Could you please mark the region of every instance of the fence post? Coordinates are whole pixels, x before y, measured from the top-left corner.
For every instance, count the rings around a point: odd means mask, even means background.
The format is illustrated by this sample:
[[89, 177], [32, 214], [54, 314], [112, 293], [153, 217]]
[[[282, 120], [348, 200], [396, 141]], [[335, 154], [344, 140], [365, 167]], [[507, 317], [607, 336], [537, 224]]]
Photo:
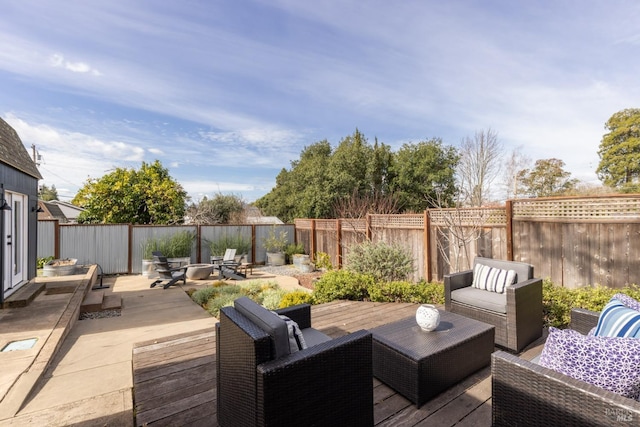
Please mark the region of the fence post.
[[366, 235], [367, 241], [371, 241], [372, 237], [371, 222], [371, 214], [366, 214]]
[[54, 227], [54, 258], [56, 259], [60, 259], [60, 223], [58, 219], [56, 219]]
[[200, 224], [196, 224], [196, 244], [197, 242], [196, 249], [196, 263], [201, 263], [201, 253], [202, 243], [201, 226]]
[[341, 231], [341, 220], [337, 218], [336, 222], [336, 226], [337, 248], [337, 254], [338, 268], [341, 268], [342, 264], [342, 249], [341, 236], [342, 238]]
[[513, 230], [512, 226], [513, 210], [513, 200], [507, 200], [505, 204], [506, 222], [506, 239], [507, 261], [514, 261], [513, 248]]
[[430, 218], [428, 210], [424, 210], [424, 215], [423, 243], [424, 274], [427, 282], [432, 282], [432, 272], [430, 260], [431, 241], [430, 236]]
[[315, 260], [315, 255], [317, 251], [316, 244], [316, 224], [315, 219], [311, 219], [310, 244], [311, 256], [312, 260], [316, 261]]
[[130, 222], [128, 225], [128, 255], [127, 266], [128, 274], [132, 274], [132, 270], [133, 244], [133, 226]]
[[250, 253], [251, 259], [251, 261], [254, 265], [256, 262], [256, 225], [252, 223], [251, 228], [251, 255]]

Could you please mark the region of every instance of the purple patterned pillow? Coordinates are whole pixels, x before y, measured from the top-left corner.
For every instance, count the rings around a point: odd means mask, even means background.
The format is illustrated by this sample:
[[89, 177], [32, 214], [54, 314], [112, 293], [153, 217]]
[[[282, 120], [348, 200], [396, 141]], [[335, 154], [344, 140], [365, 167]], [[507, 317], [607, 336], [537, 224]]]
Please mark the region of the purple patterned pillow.
[[632, 338], [585, 336], [576, 331], [568, 329], [562, 330], [550, 326], [548, 337], [542, 352], [539, 364], [553, 370], [630, 398], [640, 400], [640, 339]]
[[612, 299], [616, 299], [626, 306], [627, 307], [640, 312], [640, 302], [639, 302], [633, 298], [625, 294], [621, 293], [616, 293], [612, 298]]

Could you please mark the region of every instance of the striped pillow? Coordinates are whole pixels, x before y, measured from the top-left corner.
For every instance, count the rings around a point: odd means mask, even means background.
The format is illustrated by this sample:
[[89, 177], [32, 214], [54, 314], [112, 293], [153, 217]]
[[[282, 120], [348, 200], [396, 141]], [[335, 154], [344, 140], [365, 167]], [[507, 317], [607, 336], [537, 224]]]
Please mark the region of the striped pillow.
[[515, 282], [516, 276], [516, 272], [513, 270], [506, 270], [495, 268], [480, 264], [476, 264], [474, 268], [472, 287], [498, 293], [504, 293], [507, 287]]
[[605, 306], [600, 314], [594, 334], [595, 336], [614, 337], [627, 337], [640, 338], [640, 312], [629, 307], [622, 301], [614, 296]]

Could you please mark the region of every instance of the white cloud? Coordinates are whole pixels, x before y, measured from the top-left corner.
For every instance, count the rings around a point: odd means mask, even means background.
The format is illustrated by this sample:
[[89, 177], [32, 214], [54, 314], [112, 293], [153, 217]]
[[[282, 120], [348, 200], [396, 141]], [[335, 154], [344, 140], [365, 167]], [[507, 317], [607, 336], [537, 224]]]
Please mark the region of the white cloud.
[[62, 68], [75, 73], [88, 73], [92, 74], [96, 76], [100, 76], [102, 74], [98, 70], [93, 68], [88, 64], [84, 62], [72, 62], [65, 60], [64, 56], [60, 54], [54, 54], [50, 56], [50, 65], [55, 68]]

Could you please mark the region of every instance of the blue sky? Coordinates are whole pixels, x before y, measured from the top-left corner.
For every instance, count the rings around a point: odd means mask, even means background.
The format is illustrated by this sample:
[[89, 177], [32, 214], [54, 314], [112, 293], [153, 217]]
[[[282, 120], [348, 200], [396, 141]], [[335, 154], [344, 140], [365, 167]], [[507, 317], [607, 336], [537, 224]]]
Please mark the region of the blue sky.
[[28, 150], [34, 143], [43, 159], [40, 169], [46, 185], [55, 185], [62, 200], [69, 200], [89, 177], [96, 179], [116, 167], [135, 167], [159, 159], [195, 200], [218, 193], [239, 195], [249, 203], [270, 191], [280, 170], [297, 158], [304, 147], [327, 138], [334, 146], [357, 128], [373, 143], [376, 137], [396, 150], [404, 143], [441, 137], [445, 144], [457, 146], [462, 139], [488, 127], [496, 132], [507, 153], [515, 150], [532, 159], [561, 158], [574, 178], [596, 184], [597, 150], [608, 118], [620, 109], [640, 107], [640, 1], [490, 1], [276, 0], [180, 1], [4, 0], [0, 17], [0, 116], [15, 128]]

